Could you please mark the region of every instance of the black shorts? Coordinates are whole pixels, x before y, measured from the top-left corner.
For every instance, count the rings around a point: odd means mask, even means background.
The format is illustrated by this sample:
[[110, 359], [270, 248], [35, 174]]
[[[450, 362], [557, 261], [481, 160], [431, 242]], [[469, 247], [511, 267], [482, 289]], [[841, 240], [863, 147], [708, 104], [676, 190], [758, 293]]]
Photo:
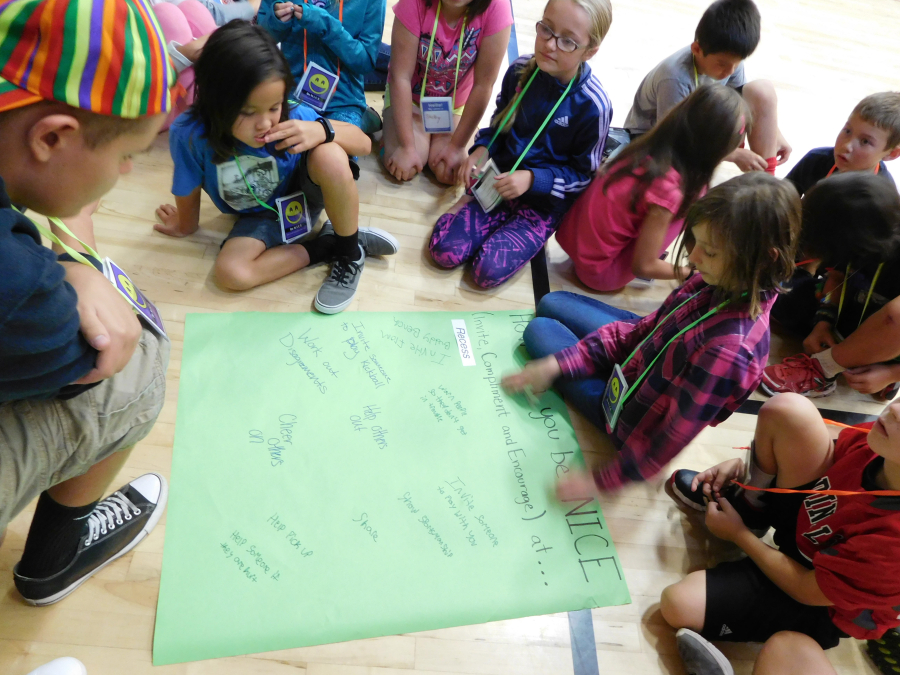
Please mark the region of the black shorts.
[[[223, 242], [222, 247], [228, 240], [238, 237], [254, 238], [263, 242], [267, 249], [285, 244], [284, 243], [277, 215], [267, 209], [249, 213], [240, 214], [232, 229]], [[302, 191], [306, 197], [310, 213], [310, 220], [314, 227], [324, 207], [324, 201], [320, 187], [313, 182], [309, 176], [307, 162], [308, 152], [304, 152], [290, 179], [285, 195]], [[360, 173], [359, 165], [353, 159], [348, 159], [354, 180], [358, 180]]]
[[[838, 645], [840, 639], [848, 636], [832, 622], [827, 607], [806, 605], [791, 598], [766, 576], [749, 557], [739, 561], [721, 564], [706, 572], [706, 609], [702, 634], [708, 641], [763, 642], [779, 631], [794, 631], [811, 637], [825, 650]], [[798, 494], [784, 495], [769, 493], [765, 496], [775, 529], [775, 540], [781, 551], [799, 563], [809, 567], [809, 563], [800, 556], [795, 543], [797, 514], [806, 495]], [[813, 482], [797, 489], [811, 489]]]
[[832, 622], [827, 608], [805, 605], [794, 600], [767, 578], [751, 559], [746, 558], [739, 561], [721, 564], [706, 572], [706, 608], [702, 635], [710, 641], [763, 642], [779, 631], [793, 631], [810, 636], [825, 650], [838, 645], [840, 638], [848, 636]]

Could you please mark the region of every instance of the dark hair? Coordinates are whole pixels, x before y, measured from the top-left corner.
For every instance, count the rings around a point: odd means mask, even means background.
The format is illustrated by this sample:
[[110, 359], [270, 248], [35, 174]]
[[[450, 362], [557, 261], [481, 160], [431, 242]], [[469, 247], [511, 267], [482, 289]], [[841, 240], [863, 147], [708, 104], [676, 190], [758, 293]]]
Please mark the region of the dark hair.
[[195, 65], [195, 100], [189, 112], [203, 124], [206, 130], [206, 138], [215, 155], [215, 161], [220, 162], [231, 158], [235, 150], [235, 142], [231, 130], [238, 115], [255, 87], [271, 78], [280, 78], [286, 83], [281, 113], [281, 121], [287, 120], [289, 112], [288, 96], [294, 90], [294, 81], [287, 61], [270, 35], [262, 28], [242, 20], [233, 20], [212, 33]]
[[804, 196], [802, 210], [802, 229], [800, 247], [803, 255], [820, 258], [825, 265], [842, 268], [849, 263], [855, 268], [887, 261], [900, 252], [900, 196], [890, 179], [863, 172], [848, 172], [834, 175], [819, 182]]
[[[471, 20], [485, 12], [488, 8], [493, 0], [473, 0], [466, 8], [466, 19]], [[434, 0], [425, 0], [425, 7], [429, 8], [434, 4]], [[504, 2], [509, 0], [497, 0]]]
[[705, 55], [723, 52], [739, 56], [742, 60], [748, 58], [757, 48], [760, 37], [760, 12], [752, 0], [718, 0], [709, 6], [702, 16], [695, 32], [695, 39]]
[[731, 179], [714, 188], [690, 208], [686, 217], [684, 233], [676, 258], [683, 259], [685, 251], [691, 251], [695, 243], [692, 229], [699, 224], [707, 224], [714, 243], [721, 251], [727, 262], [717, 288], [720, 296], [736, 301], [746, 292], [751, 317], [756, 318], [761, 311], [760, 294], [765, 291], [777, 290], [792, 276], [801, 220], [800, 198], [793, 184], [762, 172], [751, 172]]
[[671, 167], [680, 174], [683, 198], [675, 218], [682, 218], [690, 206], [708, 184], [717, 165], [738, 146], [745, 132], [749, 130], [750, 109], [741, 96], [732, 88], [710, 82], [701, 86], [679, 103], [651, 130], [626, 146], [612, 164], [602, 170], [608, 174], [604, 188], [604, 193], [612, 183], [632, 175], [638, 182], [632, 193], [631, 211], [636, 211], [638, 204], [653, 181], [666, 175]]
[[888, 132], [888, 139], [884, 150], [891, 150], [900, 145], [900, 92], [880, 92], [866, 97], [855, 107], [852, 113], [857, 115], [863, 120], [879, 128]]

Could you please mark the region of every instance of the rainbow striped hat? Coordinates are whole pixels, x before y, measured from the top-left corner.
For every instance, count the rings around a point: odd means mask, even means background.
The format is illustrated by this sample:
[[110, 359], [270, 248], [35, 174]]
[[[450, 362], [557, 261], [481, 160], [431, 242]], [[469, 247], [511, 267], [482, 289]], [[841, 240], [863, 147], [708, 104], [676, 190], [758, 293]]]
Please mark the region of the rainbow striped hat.
[[96, 113], [131, 118], [166, 112], [170, 109], [169, 88], [176, 82], [166, 52], [165, 39], [147, 0], [0, 0], [0, 111], [21, 107], [43, 100], [53, 100]]

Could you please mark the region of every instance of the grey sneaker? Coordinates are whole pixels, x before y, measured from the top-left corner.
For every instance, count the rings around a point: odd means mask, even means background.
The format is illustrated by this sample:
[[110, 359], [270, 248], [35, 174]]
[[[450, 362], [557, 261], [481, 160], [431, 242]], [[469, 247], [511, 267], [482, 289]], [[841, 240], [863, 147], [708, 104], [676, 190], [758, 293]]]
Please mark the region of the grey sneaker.
[[[378, 228], [361, 226], [358, 229], [358, 239], [368, 257], [377, 256], [383, 256], [396, 254], [399, 250], [399, 243], [396, 238], [386, 231]], [[334, 229], [330, 220], [326, 220], [320, 232], [319, 236], [334, 235]]]
[[336, 314], [348, 306], [356, 294], [365, 261], [365, 251], [360, 244], [360, 259], [356, 261], [350, 261], [344, 258], [337, 259], [333, 264], [332, 271], [317, 293], [314, 304], [316, 309], [325, 314]]
[[688, 675], [734, 675], [733, 668], [723, 654], [713, 645], [697, 633], [683, 627], [676, 634], [677, 647]]

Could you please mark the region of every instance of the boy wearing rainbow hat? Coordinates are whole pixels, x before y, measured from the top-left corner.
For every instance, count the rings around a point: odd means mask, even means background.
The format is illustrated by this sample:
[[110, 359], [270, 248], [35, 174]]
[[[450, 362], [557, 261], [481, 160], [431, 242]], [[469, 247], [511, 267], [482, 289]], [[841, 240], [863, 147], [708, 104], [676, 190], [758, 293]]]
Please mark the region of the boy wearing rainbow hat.
[[[151, 145], [170, 107], [169, 87], [174, 82], [161, 33], [146, 0], [0, 0], [0, 269], [4, 270], [0, 285], [0, 533], [20, 510], [40, 494], [21, 560], [14, 569], [15, 585], [28, 603], [45, 606], [63, 598], [99, 570], [134, 547], [152, 530], [164, 510], [167, 492], [166, 480], [156, 474], [143, 475], [102, 498], [133, 446], [149, 432], [163, 404], [169, 344], [163, 333], [143, 328], [123, 293], [104, 276], [89, 221], [77, 220], [77, 236], [69, 236], [59, 218], [73, 217], [112, 188], [119, 175], [131, 171], [131, 156]], [[23, 213], [47, 215], [54, 224], [50, 231]], [[55, 244], [55, 252], [41, 245], [40, 227]]]

